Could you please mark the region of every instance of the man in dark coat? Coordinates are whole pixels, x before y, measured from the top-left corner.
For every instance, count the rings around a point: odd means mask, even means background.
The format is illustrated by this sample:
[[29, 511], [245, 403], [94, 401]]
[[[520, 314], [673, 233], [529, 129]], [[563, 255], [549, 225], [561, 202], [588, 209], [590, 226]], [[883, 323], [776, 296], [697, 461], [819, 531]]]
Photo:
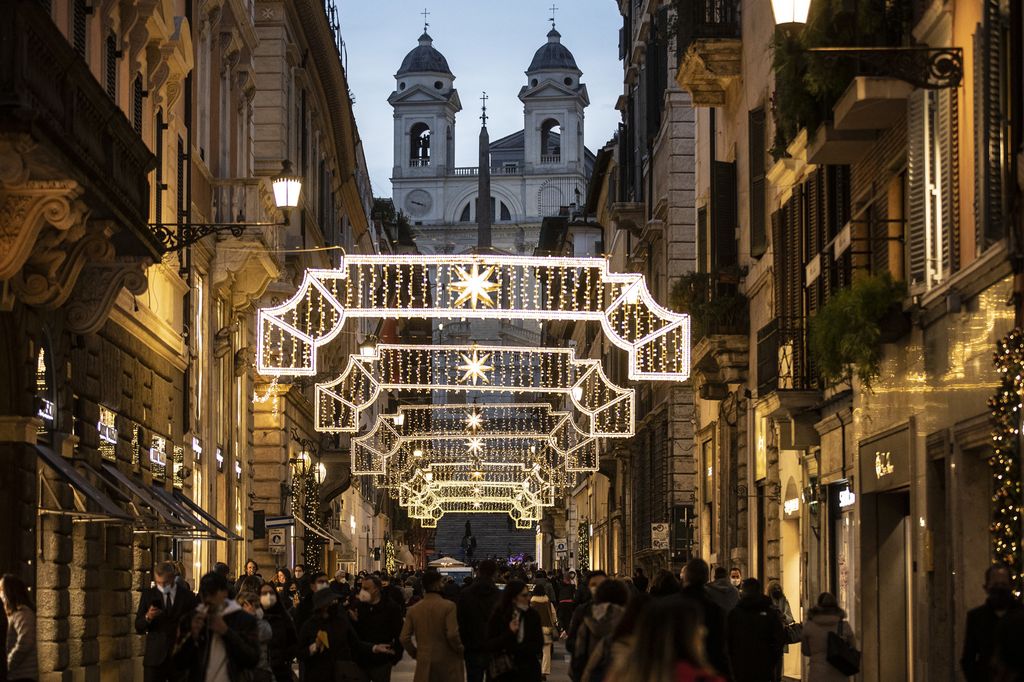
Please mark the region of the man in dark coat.
[[501, 592], [494, 583], [494, 577], [497, 569], [496, 562], [488, 559], [479, 563], [476, 577], [470, 586], [464, 589], [457, 604], [457, 613], [460, 637], [465, 648], [465, 663], [467, 674], [467, 682], [482, 682], [489, 663], [489, 656], [486, 650], [486, 633], [489, 620], [501, 596]]
[[240, 607], [238, 603], [228, 597], [231, 585], [221, 573], [211, 572], [202, 577], [199, 587], [199, 604], [195, 608], [190, 622], [185, 625], [186, 634], [174, 656], [175, 664], [179, 670], [187, 670], [189, 682], [207, 682], [211, 680], [241, 682], [248, 671], [256, 667], [260, 660], [261, 651], [258, 636], [258, 620]]
[[781, 617], [769, 598], [762, 591], [760, 581], [754, 578], [743, 580], [740, 599], [727, 616], [727, 645], [734, 682], [774, 682], [774, 673], [786, 642]]
[[680, 593], [681, 597], [690, 600], [701, 608], [704, 614], [704, 624], [707, 631], [705, 645], [707, 661], [719, 674], [729, 679], [729, 661], [727, 655], [725, 629], [725, 617], [722, 609], [708, 597], [705, 587], [709, 580], [710, 572], [708, 564], [700, 558], [690, 559], [682, 571], [683, 587]]
[[393, 667], [401, 657], [401, 645], [399, 639], [403, 623], [403, 614], [400, 606], [383, 594], [381, 580], [375, 576], [367, 576], [362, 581], [357, 597], [358, 601], [354, 614], [354, 624], [356, 632], [361, 640], [370, 644], [388, 644], [397, 654], [370, 654], [360, 659], [360, 665], [369, 682], [390, 682]]
[[195, 604], [195, 597], [183, 584], [175, 580], [176, 570], [172, 562], [163, 562], [156, 567], [154, 573], [155, 586], [142, 590], [135, 620], [135, 631], [146, 637], [143, 664], [144, 682], [162, 682], [177, 679], [172, 656], [177, 639], [179, 624], [183, 617], [191, 611]]
[[300, 656], [304, 659], [304, 682], [361, 682], [365, 679], [356, 661], [360, 657], [376, 654], [394, 653], [388, 644], [371, 645], [360, 640], [347, 614], [338, 608], [339, 596], [332, 590], [327, 588], [316, 591], [313, 596], [313, 614], [304, 624], [299, 633]]
[[1000, 623], [1008, 614], [1020, 611], [1022, 607], [1012, 592], [1010, 574], [1007, 565], [998, 563], [990, 565], [986, 572], [984, 588], [987, 594], [986, 603], [967, 612], [964, 646], [961, 661], [961, 666], [967, 682], [987, 682], [992, 679], [992, 659], [996, 632]]

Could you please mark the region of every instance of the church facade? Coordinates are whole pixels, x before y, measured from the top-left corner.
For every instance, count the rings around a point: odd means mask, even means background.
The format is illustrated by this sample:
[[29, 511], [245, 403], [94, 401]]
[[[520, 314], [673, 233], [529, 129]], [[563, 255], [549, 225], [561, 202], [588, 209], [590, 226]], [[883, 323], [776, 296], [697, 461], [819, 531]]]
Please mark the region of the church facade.
[[[571, 52], [561, 42], [561, 35], [552, 27], [545, 44], [538, 49], [525, 73], [527, 78], [518, 95], [524, 106], [524, 128], [489, 143], [490, 207], [494, 248], [513, 254], [532, 253], [537, 244], [542, 219], [571, 204], [583, 205], [594, 156], [584, 145], [584, 109], [590, 104], [586, 86], [580, 79], [582, 74]], [[456, 116], [462, 107], [447, 60], [434, 46], [426, 31], [419, 39], [419, 45], [407, 54], [395, 76], [397, 87], [388, 99], [394, 110], [394, 138], [393, 197], [396, 208], [404, 212], [420, 236], [417, 244], [423, 253], [460, 253], [476, 247], [480, 165], [457, 165], [455, 157]]]

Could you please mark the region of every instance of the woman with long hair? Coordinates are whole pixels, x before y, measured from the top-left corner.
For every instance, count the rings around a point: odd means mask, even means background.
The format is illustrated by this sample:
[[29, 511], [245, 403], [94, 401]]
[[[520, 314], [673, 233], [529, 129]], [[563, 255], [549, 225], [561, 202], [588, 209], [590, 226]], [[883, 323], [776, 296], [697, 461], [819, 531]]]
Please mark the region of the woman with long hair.
[[260, 587], [259, 599], [264, 618], [271, 628], [271, 637], [267, 645], [268, 659], [276, 682], [291, 682], [293, 678], [291, 667], [297, 653], [298, 638], [296, 629], [292, 620], [286, 609], [287, 601], [280, 597], [289, 593], [279, 591], [274, 584], [267, 582]]
[[292, 575], [287, 567], [279, 567], [276, 572], [275, 577], [271, 584], [275, 588], [277, 596], [277, 601], [287, 610], [293, 606], [293, 602]]
[[543, 679], [541, 665], [544, 643], [542, 627], [538, 613], [530, 608], [530, 592], [525, 582], [518, 580], [507, 582], [488, 624], [487, 637], [487, 648], [491, 654], [491, 661], [488, 668], [488, 680], [495, 682], [539, 682]]
[[17, 575], [5, 574], [0, 580], [0, 593], [8, 623], [6, 646], [7, 658], [7, 680], [38, 680], [38, 671], [36, 649], [36, 622], [33, 604], [26, 585]]
[[703, 642], [705, 631], [699, 606], [684, 597], [652, 599], [641, 614], [634, 629], [633, 638], [634, 643], [630, 654], [621, 658], [607, 679], [623, 682], [725, 682], [723, 678], [708, 667], [705, 659]]

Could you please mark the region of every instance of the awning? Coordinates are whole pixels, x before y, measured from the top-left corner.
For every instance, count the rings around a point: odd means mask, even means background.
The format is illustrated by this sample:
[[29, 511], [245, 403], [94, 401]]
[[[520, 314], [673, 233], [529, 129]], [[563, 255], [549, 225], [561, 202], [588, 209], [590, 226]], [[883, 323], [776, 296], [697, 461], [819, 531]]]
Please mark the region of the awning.
[[[40, 512], [69, 516], [86, 521], [97, 521], [126, 522], [130, 523], [133, 519], [108, 496], [93, 484], [66, 459], [45, 446], [36, 444], [35, 447], [41, 459], [70, 484], [75, 492], [76, 510], [52, 509], [40, 507]], [[97, 513], [88, 511], [86, 501], [90, 501], [101, 510]], [[43, 478], [41, 485], [48, 487], [47, 482]], [[51, 495], [56, 499], [51, 489]]]
[[225, 537], [219, 535], [190, 509], [185, 506], [170, 492], [158, 486], [151, 486], [152, 491], [173, 511], [177, 518], [188, 524], [198, 536], [192, 538], [219, 541], [227, 541]]
[[137, 483], [130, 477], [119, 470], [115, 465], [106, 462], [102, 464], [103, 471], [125, 490], [147, 507], [153, 511], [161, 523], [161, 527], [147, 528], [147, 531], [162, 533], [166, 533], [170, 531], [188, 531], [189, 527], [186, 523], [177, 519], [172, 511], [141, 483]]
[[213, 516], [183, 493], [176, 489], [173, 493], [176, 499], [210, 525], [219, 530], [226, 535], [228, 540], [236, 541], [244, 539], [239, 535], [232, 531]]

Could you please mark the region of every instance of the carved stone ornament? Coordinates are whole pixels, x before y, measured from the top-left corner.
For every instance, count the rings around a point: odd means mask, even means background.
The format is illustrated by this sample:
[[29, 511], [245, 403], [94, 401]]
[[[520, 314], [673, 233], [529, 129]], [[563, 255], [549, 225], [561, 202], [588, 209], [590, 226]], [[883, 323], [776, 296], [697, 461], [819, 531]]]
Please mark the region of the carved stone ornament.
[[66, 232], [77, 226], [81, 227], [87, 214], [87, 207], [78, 199], [84, 190], [75, 182], [68, 180], [30, 180], [14, 186], [4, 184], [0, 189], [0, 280], [8, 280], [15, 276], [27, 262], [44, 228], [51, 227], [58, 232]]
[[107, 319], [110, 311], [122, 287], [137, 296], [145, 292], [148, 285], [145, 270], [149, 264], [148, 260], [131, 259], [125, 258], [104, 262], [90, 262], [84, 267], [68, 303], [65, 307], [65, 316], [67, 327], [71, 332], [81, 334], [91, 334], [99, 330]]
[[[62, 233], [47, 230], [37, 243], [36, 247], [25, 266], [12, 281], [12, 291], [26, 304], [51, 308], [58, 308], [68, 299], [86, 263], [107, 261], [114, 257], [115, 250], [109, 239], [114, 232], [112, 224], [106, 221], [93, 221], [87, 231], [84, 224]], [[78, 232], [85, 235], [79, 238]]]

